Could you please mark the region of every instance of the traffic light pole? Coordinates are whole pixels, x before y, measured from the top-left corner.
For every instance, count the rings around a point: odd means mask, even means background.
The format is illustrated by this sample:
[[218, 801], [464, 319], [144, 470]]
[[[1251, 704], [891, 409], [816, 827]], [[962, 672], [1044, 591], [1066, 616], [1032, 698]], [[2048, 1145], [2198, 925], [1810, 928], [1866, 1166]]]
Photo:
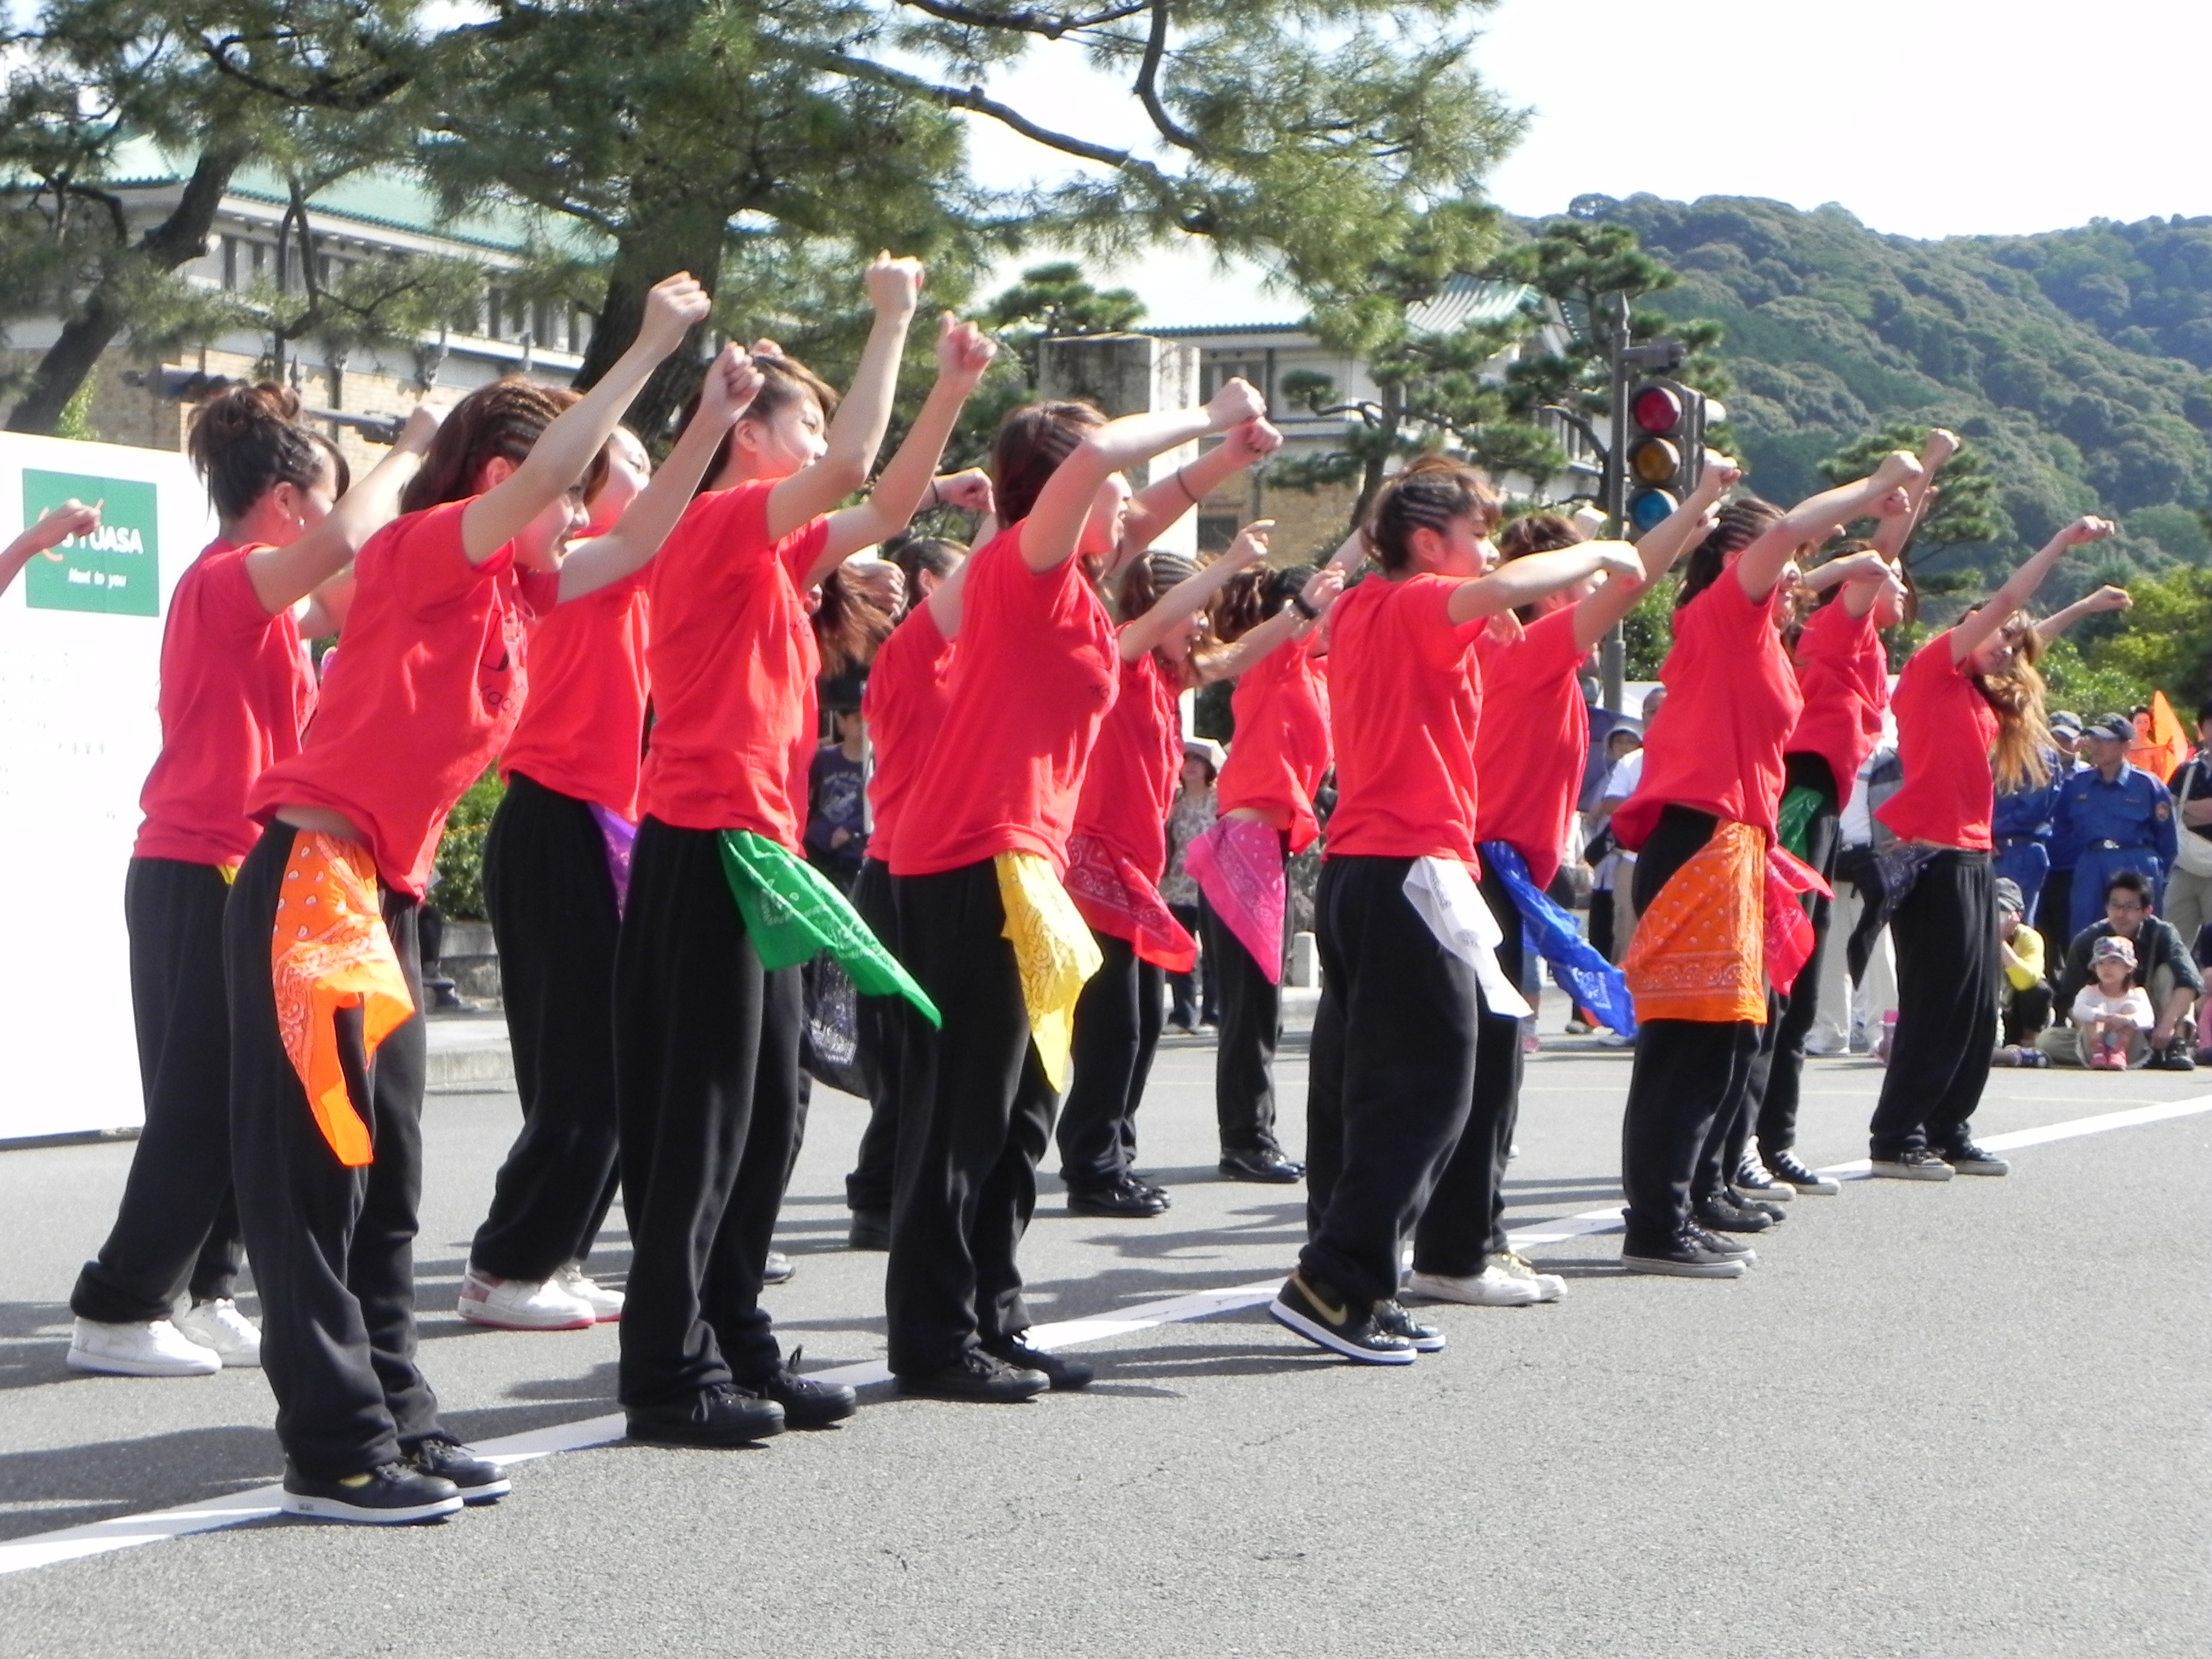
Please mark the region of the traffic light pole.
[[[1603, 335], [1608, 360], [1611, 412], [1610, 441], [1605, 464], [1602, 506], [1607, 519], [1607, 533], [1613, 539], [1627, 539], [1627, 465], [1628, 389], [1632, 380], [1644, 375], [1672, 374], [1680, 368], [1687, 353], [1680, 341], [1662, 338], [1639, 346], [1632, 344], [1626, 296], [1615, 295], [1611, 324]], [[1615, 714], [1625, 714], [1626, 653], [1624, 625], [1616, 623], [1601, 644], [1601, 672], [1603, 707]]]

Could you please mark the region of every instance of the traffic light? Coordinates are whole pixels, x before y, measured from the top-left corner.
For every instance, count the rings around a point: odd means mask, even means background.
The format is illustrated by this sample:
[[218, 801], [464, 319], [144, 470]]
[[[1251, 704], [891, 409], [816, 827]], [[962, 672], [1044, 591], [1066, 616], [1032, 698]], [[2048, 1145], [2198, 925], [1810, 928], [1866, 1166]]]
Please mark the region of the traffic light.
[[1626, 533], [1640, 537], [1670, 515], [1695, 484], [1701, 471], [1707, 425], [1724, 420], [1724, 414], [1700, 393], [1670, 379], [1653, 377], [1633, 383], [1626, 395], [1624, 507]]

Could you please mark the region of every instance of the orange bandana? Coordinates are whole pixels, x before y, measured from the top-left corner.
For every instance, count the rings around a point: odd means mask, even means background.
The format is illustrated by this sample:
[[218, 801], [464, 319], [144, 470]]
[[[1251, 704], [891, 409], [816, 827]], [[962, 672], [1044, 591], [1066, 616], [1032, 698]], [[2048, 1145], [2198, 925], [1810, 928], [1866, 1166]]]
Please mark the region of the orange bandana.
[[365, 846], [324, 833], [300, 831], [289, 858], [276, 908], [271, 948], [272, 981], [282, 1041], [303, 1086], [319, 1127], [342, 1164], [354, 1168], [373, 1161], [373, 1138], [350, 1098], [340, 1060], [334, 1018], [338, 1008], [363, 1007], [364, 1060], [372, 1060], [384, 1038], [416, 1012], [413, 1000], [380, 909], [374, 859]]
[[1758, 828], [1739, 823], [1722, 822], [1709, 842], [1670, 878], [1637, 924], [1632, 943], [1622, 965], [1638, 1024], [1653, 1019], [1765, 1024], [1766, 1007], [1762, 973], [1765, 927], [1765, 864], [1764, 838]]

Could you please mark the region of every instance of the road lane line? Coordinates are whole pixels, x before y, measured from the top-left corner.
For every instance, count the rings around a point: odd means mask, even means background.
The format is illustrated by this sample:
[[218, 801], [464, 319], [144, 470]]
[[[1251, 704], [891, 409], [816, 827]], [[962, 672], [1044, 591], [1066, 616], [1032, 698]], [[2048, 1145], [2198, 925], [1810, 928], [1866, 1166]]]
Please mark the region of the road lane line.
[[[243, 1525], [278, 1516], [279, 1486], [270, 1485], [190, 1504], [0, 1541], [0, 1575], [27, 1571], [191, 1534]], [[1273, 1277], [1264, 1281], [1188, 1294], [1106, 1313], [1032, 1327], [1032, 1339], [1042, 1347], [1055, 1349], [1101, 1340], [1171, 1323], [1200, 1320], [1247, 1310], [1270, 1301], [1280, 1280]], [[1989, 1137], [1980, 1144], [1993, 1151], [2009, 1151], [2212, 1112], [2212, 1094], [2118, 1110]], [[476, 1451], [507, 1468], [563, 1452], [606, 1444], [623, 1438], [624, 1421], [618, 1413], [475, 1443]], [[1618, 1206], [1584, 1212], [1514, 1231], [1510, 1239], [1518, 1249], [1621, 1230]], [[890, 1375], [883, 1362], [871, 1360], [807, 1374], [818, 1379], [863, 1387], [887, 1382]], [[1820, 1172], [1844, 1179], [1869, 1178], [1865, 1159], [1827, 1167]]]

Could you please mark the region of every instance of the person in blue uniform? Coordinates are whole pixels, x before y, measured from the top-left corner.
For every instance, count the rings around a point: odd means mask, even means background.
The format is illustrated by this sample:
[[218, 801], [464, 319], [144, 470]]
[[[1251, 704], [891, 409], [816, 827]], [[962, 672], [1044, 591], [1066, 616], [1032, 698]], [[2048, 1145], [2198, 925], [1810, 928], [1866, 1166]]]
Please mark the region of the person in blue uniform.
[[2084, 740], [2081, 716], [2063, 709], [2051, 714], [2049, 724], [2052, 746], [2057, 754], [2051, 782], [2051, 831], [2046, 838], [2049, 866], [2039, 895], [2029, 901], [2027, 920], [2056, 944], [2051, 956], [2062, 959], [2070, 935], [2068, 927], [2074, 865], [2079, 849], [2059, 842], [2056, 831], [2057, 798], [2068, 777], [2087, 764], [2081, 757]]
[[2066, 760], [2053, 750], [2052, 775], [2045, 782], [2012, 792], [2001, 792], [1995, 796], [1991, 826], [1996, 854], [1992, 863], [1996, 877], [2016, 884], [2024, 906], [2023, 915], [2032, 916], [2051, 867], [2051, 847], [2059, 791], [2068, 773]]
[[2068, 939], [2099, 920], [2106, 883], [2118, 871], [2132, 869], [2142, 873], [2155, 892], [2177, 854], [2177, 834], [2171, 795], [2164, 782], [2128, 763], [2125, 753], [2137, 739], [2131, 720], [2124, 714], [2105, 715], [2085, 729], [2088, 766], [2069, 775], [2060, 787], [2054, 830], [2054, 848], [2075, 853]]

